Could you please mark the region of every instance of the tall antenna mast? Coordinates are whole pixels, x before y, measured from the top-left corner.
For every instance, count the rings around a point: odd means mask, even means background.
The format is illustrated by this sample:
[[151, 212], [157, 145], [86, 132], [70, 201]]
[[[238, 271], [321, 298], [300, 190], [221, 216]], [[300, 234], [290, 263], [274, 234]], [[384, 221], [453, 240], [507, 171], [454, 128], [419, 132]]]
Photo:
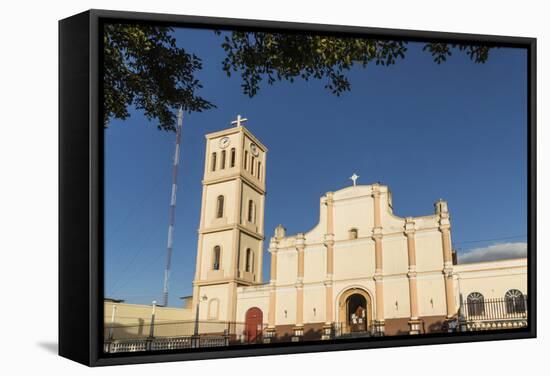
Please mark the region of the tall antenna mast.
[[173, 161], [172, 178], [171, 198], [170, 202], [169, 213], [168, 238], [167, 243], [167, 252], [166, 265], [164, 275], [163, 300], [163, 306], [168, 306], [168, 298], [169, 282], [173, 244], [174, 227], [177, 187], [178, 168], [179, 164], [180, 154], [181, 134], [183, 118], [183, 110], [181, 105], [178, 114], [176, 132], [176, 137], [174, 157]]

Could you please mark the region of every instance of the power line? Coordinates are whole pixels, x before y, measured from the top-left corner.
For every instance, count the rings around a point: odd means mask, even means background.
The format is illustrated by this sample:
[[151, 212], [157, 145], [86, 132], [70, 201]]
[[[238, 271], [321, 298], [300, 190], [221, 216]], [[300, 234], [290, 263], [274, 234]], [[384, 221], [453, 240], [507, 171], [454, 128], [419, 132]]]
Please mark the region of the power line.
[[115, 291], [117, 286], [120, 282], [124, 280], [125, 275], [129, 270], [131, 265], [135, 263], [135, 262], [145, 249], [147, 249], [147, 243], [152, 237], [152, 235], [160, 233], [160, 227], [156, 227], [156, 231], [149, 231], [148, 235], [144, 241], [142, 242], [142, 246], [135, 252], [132, 258], [126, 265], [122, 271], [118, 272], [118, 278], [112, 283], [110, 287], [111, 291]]
[[151, 202], [150, 198], [152, 194], [157, 192], [160, 187], [164, 185], [163, 179], [158, 179], [160, 180], [153, 181], [153, 184], [143, 197], [134, 205], [127, 211], [127, 215], [116, 225], [111, 227], [112, 230], [107, 235], [111, 238], [115, 237], [120, 231], [128, 222], [130, 218], [135, 218], [138, 211], [142, 209], [145, 204]]
[[124, 287], [125, 287], [130, 281], [131, 283], [133, 277], [139, 274], [148, 268], [152, 266], [155, 266], [164, 254], [160, 253], [156, 254], [154, 254], [155, 258], [154, 256], [150, 262], [144, 265], [144, 267], [140, 268], [141, 269], [135, 271], [132, 275], [130, 275], [131, 278], [121, 285], [115, 290], [112, 291], [113, 295]]

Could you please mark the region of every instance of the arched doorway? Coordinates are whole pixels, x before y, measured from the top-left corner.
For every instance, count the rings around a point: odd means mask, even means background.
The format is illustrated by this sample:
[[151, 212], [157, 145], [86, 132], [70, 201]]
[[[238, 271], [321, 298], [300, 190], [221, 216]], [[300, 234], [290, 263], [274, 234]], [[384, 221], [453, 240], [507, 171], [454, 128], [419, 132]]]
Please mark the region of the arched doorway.
[[358, 288], [352, 288], [341, 294], [339, 301], [339, 320], [343, 333], [363, 332], [367, 332], [371, 329], [372, 315], [372, 301], [370, 295], [365, 290]]
[[364, 296], [360, 294], [354, 294], [349, 297], [348, 298], [346, 303], [347, 307], [347, 316], [346, 318], [351, 332], [366, 332], [368, 327], [367, 326], [367, 309], [366, 300]]
[[258, 342], [262, 339], [263, 321], [263, 312], [257, 307], [253, 307], [248, 309], [245, 316], [246, 343], [254, 343]]

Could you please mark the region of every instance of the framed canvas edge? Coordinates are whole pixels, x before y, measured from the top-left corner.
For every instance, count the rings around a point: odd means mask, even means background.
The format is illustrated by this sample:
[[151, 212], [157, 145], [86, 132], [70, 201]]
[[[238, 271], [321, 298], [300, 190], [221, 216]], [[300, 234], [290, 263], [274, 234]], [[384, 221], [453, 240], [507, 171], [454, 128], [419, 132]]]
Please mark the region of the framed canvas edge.
[[[88, 207], [90, 218], [88, 231], [90, 248], [86, 256], [89, 262], [89, 291], [79, 291], [89, 297], [89, 341], [85, 346], [88, 350], [89, 356], [87, 360], [70, 358], [90, 366], [97, 366], [238, 357], [362, 349], [502, 340], [536, 338], [536, 53], [536, 38], [395, 29], [273, 21], [133, 12], [125, 12], [93, 9], [83, 13], [88, 15], [89, 41], [89, 71], [88, 104], [89, 108], [88, 125], [90, 134], [89, 153], [89, 198]], [[135, 22], [158, 22], [193, 27], [258, 28], [262, 29], [365, 35], [390, 38], [399, 37], [417, 40], [428, 40], [478, 42], [527, 48], [528, 52], [528, 170], [528, 289], [532, 298], [529, 302], [529, 327], [524, 330], [456, 335], [424, 335], [420, 337], [378, 338], [374, 341], [348, 341], [310, 344], [306, 342], [298, 344], [265, 345], [209, 351], [158, 353], [145, 353], [138, 355], [106, 356], [102, 351], [103, 287], [103, 275], [101, 271], [103, 257], [100, 245], [102, 241], [103, 190], [102, 163], [102, 128], [99, 117], [100, 105], [100, 73], [99, 24], [105, 20], [119, 20]], [[71, 290], [73, 286], [59, 286], [61, 300], [63, 290]], [[60, 231], [64, 219], [60, 217]], [[60, 159], [60, 175], [63, 163]]]
[[89, 181], [90, 163], [89, 149], [90, 145], [89, 134], [91, 129], [90, 118], [90, 52], [88, 48], [90, 39], [89, 20], [89, 12], [84, 12], [58, 23], [58, 41], [59, 75], [58, 90], [59, 110], [58, 159], [59, 177], [59, 205], [58, 234], [59, 238], [58, 259], [58, 354], [83, 364], [90, 364], [90, 312], [97, 309], [90, 296], [90, 280], [95, 277], [90, 269], [90, 257], [92, 250], [89, 243], [90, 207], [90, 191], [94, 189], [94, 182]]
[[211, 351], [200, 351], [184, 353], [167, 352], [159, 353], [145, 353], [141, 355], [123, 355], [115, 357], [98, 358], [91, 366], [101, 366], [165, 362], [233, 358], [244, 357], [278, 355], [301, 354], [309, 353], [343, 351], [375, 349], [395, 347], [402, 347], [451, 344], [509, 340], [537, 338], [529, 331], [519, 331], [512, 333], [491, 333], [480, 336], [476, 334], [467, 336], [453, 337], [446, 335], [434, 337], [426, 336], [415, 338], [394, 338], [386, 337], [386, 340], [377, 339], [370, 342], [364, 341], [335, 343], [311, 344], [304, 343], [300, 345], [285, 344], [277, 347], [257, 347], [228, 349]]
[[345, 34], [390, 38], [398, 37], [402, 39], [424, 41], [429, 40], [434, 41], [457, 41], [485, 43], [511, 46], [515, 45], [523, 47], [536, 43], [536, 38], [512, 36], [467, 33], [432, 31], [347, 25], [327, 24], [281, 21], [231, 18], [207, 16], [181, 15], [162, 13], [135, 12], [97, 9], [90, 9], [91, 16], [97, 20], [102, 19], [107, 19], [119, 21], [173, 24], [190, 27], [213, 28], [234, 28], [306, 32]]

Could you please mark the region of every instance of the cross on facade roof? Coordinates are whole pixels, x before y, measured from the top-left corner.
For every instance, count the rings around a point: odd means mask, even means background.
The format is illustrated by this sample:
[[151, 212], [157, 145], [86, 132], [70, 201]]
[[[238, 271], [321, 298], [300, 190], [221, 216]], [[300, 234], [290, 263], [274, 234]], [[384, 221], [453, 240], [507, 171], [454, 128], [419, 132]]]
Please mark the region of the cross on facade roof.
[[360, 177], [354, 173], [350, 178], [353, 182], [353, 185], [355, 188], [356, 184], [356, 180]]
[[243, 123], [247, 121], [249, 119], [243, 118], [242, 118], [240, 114], [236, 116], [238, 118], [230, 123], [233, 124], [238, 127], [239, 125], [240, 127], [242, 122]]

